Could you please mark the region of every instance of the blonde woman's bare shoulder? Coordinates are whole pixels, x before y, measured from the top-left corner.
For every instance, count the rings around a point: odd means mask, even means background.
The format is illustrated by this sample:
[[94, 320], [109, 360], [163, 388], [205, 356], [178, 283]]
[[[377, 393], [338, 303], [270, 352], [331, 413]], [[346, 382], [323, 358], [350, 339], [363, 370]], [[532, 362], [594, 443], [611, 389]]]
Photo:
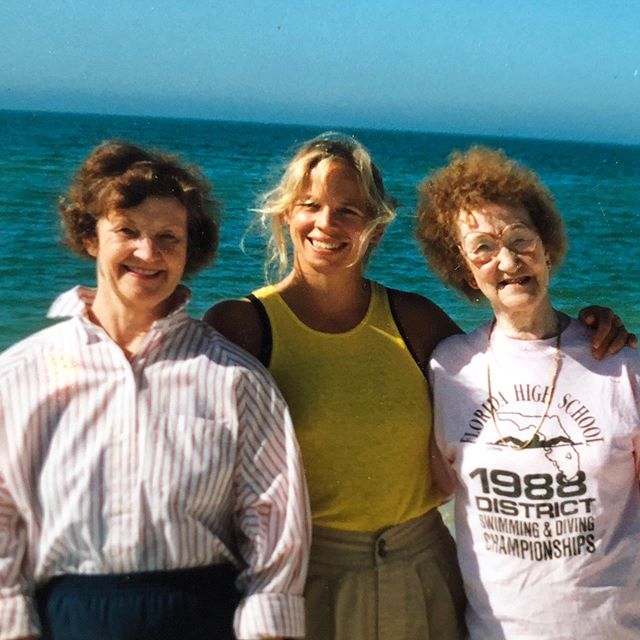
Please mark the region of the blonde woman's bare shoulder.
[[462, 333], [460, 328], [439, 306], [429, 299], [419, 294], [392, 289], [388, 289], [390, 303], [396, 322], [404, 337], [409, 343], [420, 362], [425, 366], [435, 346], [442, 340], [451, 335]]
[[259, 311], [253, 303], [247, 298], [222, 300], [207, 310], [203, 317], [203, 321], [213, 327], [225, 337], [257, 358], [261, 356], [263, 341], [263, 326]]

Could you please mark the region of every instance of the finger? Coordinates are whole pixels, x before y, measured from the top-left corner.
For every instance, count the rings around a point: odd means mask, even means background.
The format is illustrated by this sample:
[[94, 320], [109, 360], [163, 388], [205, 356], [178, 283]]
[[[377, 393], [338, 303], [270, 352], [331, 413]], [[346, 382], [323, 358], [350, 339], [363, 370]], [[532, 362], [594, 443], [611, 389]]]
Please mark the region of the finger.
[[599, 308], [596, 317], [597, 324], [595, 328], [595, 333], [593, 337], [592, 344], [597, 350], [602, 351], [603, 357], [607, 348], [613, 339], [617, 338], [617, 333], [622, 324], [619, 318], [612, 313], [610, 309], [604, 308]]
[[592, 305], [580, 310], [578, 316], [581, 322], [587, 325], [592, 325], [596, 322], [596, 317], [595, 310], [598, 308]]
[[616, 333], [612, 335], [610, 340], [607, 346], [606, 353], [612, 355], [620, 351], [627, 343], [629, 335], [624, 327], [620, 321], [620, 326], [617, 327]]

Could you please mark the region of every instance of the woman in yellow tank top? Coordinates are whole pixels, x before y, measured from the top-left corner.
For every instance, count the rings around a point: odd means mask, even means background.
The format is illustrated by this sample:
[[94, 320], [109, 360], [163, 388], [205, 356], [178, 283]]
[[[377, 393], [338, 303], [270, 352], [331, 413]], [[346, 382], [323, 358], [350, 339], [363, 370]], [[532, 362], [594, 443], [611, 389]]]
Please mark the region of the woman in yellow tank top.
[[[204, 320], [261, 360], [273, 374], [290, 407], [305, 466], [314, 525], [310, 567], [305, 591], [308, 640], [388, 640], [457, 639], [465, 637], [463, 614], [465, 601], [453, 541], [435, 508], [442, 500], [431, 475], [434, 461], [430, 459], [431, 415], [430, 393], [424, 372], [436, 343], [461, 329], [438, 306], [420, 295], [388, 289], [365, 278], [366, 259], [395, 215], [378, 170], [365, 149], [352, 138], [324, 135], [305, 144], [292, 160], [277, 187], [266, 194], [259, 215], [271, 231], [271, 260], [279, 263], [281, 275], [287, 273], [290, 245], [293, 263], [286, 277], [244, 299], [223, 301], [208, 311]], [[601, 341], [600, 331], [593, 341]]]

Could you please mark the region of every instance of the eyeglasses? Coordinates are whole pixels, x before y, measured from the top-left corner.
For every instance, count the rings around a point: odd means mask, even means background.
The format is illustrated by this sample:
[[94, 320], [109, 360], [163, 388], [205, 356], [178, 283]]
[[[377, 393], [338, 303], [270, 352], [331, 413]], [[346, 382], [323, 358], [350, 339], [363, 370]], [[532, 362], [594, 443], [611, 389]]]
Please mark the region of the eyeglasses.
[[499, 235], [476, 231], [470, 232], [463, 237], [459, 246], [461, 251], [468, 259], [477, 264], [484, 264], [489, 262], [497, 256], [503, 246], [513, 253], [520, 255], [530, 254], [534, 252], [539, 240], [538, 233], [522, 223], [515, 223], [504, 228]]

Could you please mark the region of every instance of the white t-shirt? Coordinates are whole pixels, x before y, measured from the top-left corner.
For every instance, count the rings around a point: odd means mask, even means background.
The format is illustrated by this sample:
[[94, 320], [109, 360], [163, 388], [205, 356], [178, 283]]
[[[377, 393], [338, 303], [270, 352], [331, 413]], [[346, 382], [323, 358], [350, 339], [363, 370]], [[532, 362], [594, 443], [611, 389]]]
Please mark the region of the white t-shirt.
[[[436, 438], [458, 481], [455, 497], [455, 524], [459, 559], [469, 603], [467, 622], [472, 640], [534, 640], [640, 639], [640, 398], [640, 357], [630, 348], [601, 362], [591, 357], [590, 335], [574, 320], [561, 335], [562, 358], [555, 390], [546, 418], [544, 412], [553, 374], [556, 339], [529, 341], [510, 339], [495, 328], [492, 339], [491, 368], [492, 399], [488, 398], [487, 363], [488, 324], [470, 334], [450, 337], [436, 348], [431, 364]], [[525, 449], [517, 449], [507, 443], [528, 442], [543, 418], [541, 427], [534, 441]], [[490, 401], [494, 406], [495, 422], [490, 413]]]

